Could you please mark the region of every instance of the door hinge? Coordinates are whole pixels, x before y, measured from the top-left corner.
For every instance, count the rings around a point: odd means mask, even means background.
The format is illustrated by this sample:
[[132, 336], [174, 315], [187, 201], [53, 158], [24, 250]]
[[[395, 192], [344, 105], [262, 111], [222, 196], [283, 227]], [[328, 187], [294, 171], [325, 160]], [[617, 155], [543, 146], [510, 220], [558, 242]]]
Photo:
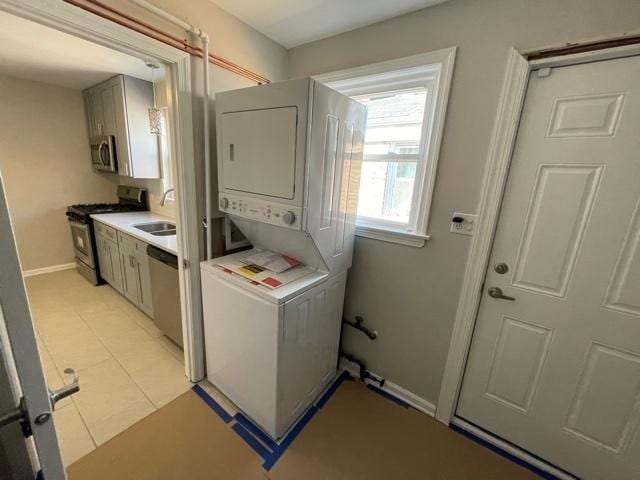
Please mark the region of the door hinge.
[[184, 269], [188, 269], [190, 265], [189, 261], [187, 259], [183, 259], [183, 267]]
[[0, 415], [0, 428], [7, 426], [16, 422], [20, 423], [24, 437], [27, 438], [32, 435], [28, 410], [26, 404], [25, 398], [21, 397], [18, 405], [12, 410], [4, 414]]

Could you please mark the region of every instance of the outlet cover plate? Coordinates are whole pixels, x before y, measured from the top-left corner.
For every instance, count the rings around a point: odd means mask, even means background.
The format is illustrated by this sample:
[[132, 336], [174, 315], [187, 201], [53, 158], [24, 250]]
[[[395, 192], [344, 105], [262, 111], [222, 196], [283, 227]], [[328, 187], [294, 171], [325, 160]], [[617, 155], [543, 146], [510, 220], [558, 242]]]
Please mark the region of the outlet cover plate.
[[471, 236], [474, 232], [477, 219], [477, 215], [473, 214], [454, 212], [451, 218], [460, 217], [464, 219], [463, 222], [454, 222], [452, 219], [450, 226], [450, 232], [453, 233]]

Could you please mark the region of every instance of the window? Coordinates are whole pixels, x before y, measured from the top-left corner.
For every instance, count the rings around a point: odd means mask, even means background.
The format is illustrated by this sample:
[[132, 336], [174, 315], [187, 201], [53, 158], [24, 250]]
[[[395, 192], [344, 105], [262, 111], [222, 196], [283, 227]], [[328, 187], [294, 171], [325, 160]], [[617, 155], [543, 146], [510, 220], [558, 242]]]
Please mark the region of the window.
[[316, 79], [366, 105], [368, 109], [357, 219], [357, 235], [421, 247], [428, 238], [427, 227], [440, 141], [455, 52], [453, 48], [431, 53], [318, 76]]
[[411, 222], [414, 187], [418, 164], [421, 160], [423, 121], [428, 92], [426, 87], [416, 89], [395, 91], [354, 97], [368, 107], [367, 121], [359, 201], [358, 218], [359, 224], [376, 226], [377, 224], [394, 226], [398, 228], [407, 227]]
[[[173, 188], [174, 188], [172, 167], [171, 162], [171, 158], [170, 143], [168, 131], [168, 107], [161, 107], [161, 133], [158, 138], [162, 172], [162, 184], [164, 192]], [[170, 192], [166, 198], [169, 201], [175, 201], [175, 192]]]

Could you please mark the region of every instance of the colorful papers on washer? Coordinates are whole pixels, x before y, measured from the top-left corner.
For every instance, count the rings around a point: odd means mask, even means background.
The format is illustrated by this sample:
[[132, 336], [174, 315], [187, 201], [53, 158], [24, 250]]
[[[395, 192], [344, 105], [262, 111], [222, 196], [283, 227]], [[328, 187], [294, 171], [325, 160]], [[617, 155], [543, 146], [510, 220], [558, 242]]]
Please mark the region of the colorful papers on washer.
[[[283, 286], [316, 271], [316, 269], [300, 263], [289, 257], [285, 257], [298, 264], [289, 267], [285, 270], [280, 272], [273, 271], [249, 260], [256, 257], [260, 260], [264, 260], [271, 257], [268, 256], [275, 253], [256, 249], [247, 252], [246, 256], [230, 258], [218, 262], [217, 265], [224, 269], [248, 279], [257, 284], [273, 289]], [[279, 261], [283, 261], [276, 259], [275, 266], [279, 268]], [[275, 254], [284, 257], [283, 255]]]
[[300, 262], [286, 255], [270, 251], [261, 251], [246, 258], [246, 260], [252, 264], [257, 265], [273, 272], [277, 273], [281, 273], [300, 264]]

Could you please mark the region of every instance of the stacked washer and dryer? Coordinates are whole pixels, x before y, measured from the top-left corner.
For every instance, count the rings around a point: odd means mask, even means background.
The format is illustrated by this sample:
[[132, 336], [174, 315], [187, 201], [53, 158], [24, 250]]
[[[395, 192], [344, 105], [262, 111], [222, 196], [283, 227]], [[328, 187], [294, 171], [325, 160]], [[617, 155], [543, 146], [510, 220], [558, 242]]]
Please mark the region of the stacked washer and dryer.
[[273, 289], [224, 267], [229, 262], [241, 262], [257, 250], [245, 251], [201, 263], [207, 378], [273, 439], [281, 438], [336, 376], [343, 304], [347, 273], [351, 265], [366, 116], [364, 106], [309, 78], [304, 78], [216, 94], [219, 205], [256, 249], [277, 252], [302, 263], [305, 275]]

